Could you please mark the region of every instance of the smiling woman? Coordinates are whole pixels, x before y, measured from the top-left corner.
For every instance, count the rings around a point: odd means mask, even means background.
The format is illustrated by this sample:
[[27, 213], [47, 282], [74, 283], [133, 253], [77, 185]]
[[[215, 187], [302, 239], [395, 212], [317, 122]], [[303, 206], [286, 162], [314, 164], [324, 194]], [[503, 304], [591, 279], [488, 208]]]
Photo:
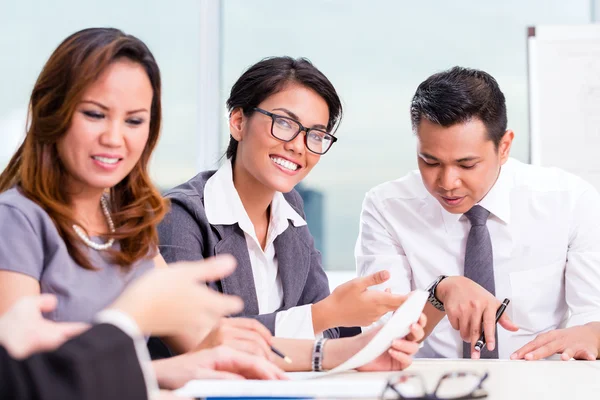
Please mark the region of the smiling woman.
[[[84, 249], [79, 246], [82, 232], [87, 235], [119, 240], [121, 246], [107, 250], [111, 259], [121, 266], [129, 266], [146, 257], [157, 244], [156, 225], [166, 210], [165, 203], [152, 185], [147, 172], [148, 161], [159, 137], [161, 114], [160, 93], [161, 85], [158, 67], [152, 55], [142, 42], [115, 29], [85, 29], [65, 39], [48, 60], [33, 89], [30, 104], [30, 127], [24, 141], [0, 177], [0, 190], [2, 198], [13, 197], [30, 200], [44, 210], [53, 221], [70, 255], [77, 264], [86, 269], [95, 269]], [[110, 200], [110, 217], [106, 216], [100, 201], [106, 189]], [[110, 222], [119, 227], [111, 233]]]
[[58, 156], [66, 169], [70, 171], [68, 187], [68, 192], [81, 192], [86, 187], [102, 189], [113, 186], [124, 178], [133, 168], [141, 156], [149, 136], [149, 112], [152, 95], [152, 86], [141, 65], [126, 59], [121, 59], [109, 65], [96, 82], [90, 86], [76, 107], [70, 126], [65, 135], [57, 143]]
[[[230, 141], [226, 154], [227, 159], [219, 170], [203, 172], [167, 193], [173, 208], [159, 227], [161, 253], [167, 261], [196, 260], [224, 253], [234, 254], [238, 261], [238, 269], [230, 276], [212, 285], [216, 290], [241, 296], [246, 303], [242, 315], [262, 322], [277, 338], [293, 338], [338, 337], [338, 326], [368, 326], [382, 315], [397, 308], [404, 300], [403, 296], [366, 290], [370, 286], [389, 280], [389, 273], [379, 273], [343, 284], [330, 295], [327, 277], [322, 267], [321, 256], [306, 225], [301, 197], [294, 189], [310, 172], [337, 139], [334, 134], [342, 115], [341, 102], [331, 82], [308, 60], [285, 57], [266, 58], [250, 67], [233, 86], [228, 100]], [[209, 346], [225, 342], [246, 350], [259, 342], [260, 338], [254, 340], [244, 333], [249, 323], [227, 319], [199, 346]], [[190, 340], [190, 346], [198, 346], [198, 341]]]

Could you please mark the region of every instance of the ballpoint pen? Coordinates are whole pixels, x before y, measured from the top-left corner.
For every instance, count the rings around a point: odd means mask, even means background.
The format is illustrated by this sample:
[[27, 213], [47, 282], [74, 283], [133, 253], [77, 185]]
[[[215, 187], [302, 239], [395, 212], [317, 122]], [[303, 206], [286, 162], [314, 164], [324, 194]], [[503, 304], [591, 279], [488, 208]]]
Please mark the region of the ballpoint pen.
[[[495, 322], [497, 324], [499, 320], [506, 308], [510, 301], [507, 297], [504, 300], [498, 309], [496, 313]], [[485, 346], [486, 342], [484, 333], [482, 328], [482, 332], [480, 337], [473, 348], [477, 351], [481, 351], [481, 349]]]
[[287, 364], [291, 364], [292, 362], [291, 358], [290, 358], [282, 353], [282, 352], [276, 349], [275, 347], [271, 346], [270, 347], [271, 351], [283, 359]]

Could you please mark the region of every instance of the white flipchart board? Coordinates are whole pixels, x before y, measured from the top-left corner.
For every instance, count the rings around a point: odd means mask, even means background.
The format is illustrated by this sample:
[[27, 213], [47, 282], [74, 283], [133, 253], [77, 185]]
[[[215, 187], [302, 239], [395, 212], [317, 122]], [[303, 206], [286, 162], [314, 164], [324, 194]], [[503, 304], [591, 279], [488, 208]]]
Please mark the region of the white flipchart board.
[[582, 177], [600, 190], [600, 25], [561, 26], [537, 26], [528, 30], [528, 59], [531, 153], [531, 164], [538, 165], [559, 167]]

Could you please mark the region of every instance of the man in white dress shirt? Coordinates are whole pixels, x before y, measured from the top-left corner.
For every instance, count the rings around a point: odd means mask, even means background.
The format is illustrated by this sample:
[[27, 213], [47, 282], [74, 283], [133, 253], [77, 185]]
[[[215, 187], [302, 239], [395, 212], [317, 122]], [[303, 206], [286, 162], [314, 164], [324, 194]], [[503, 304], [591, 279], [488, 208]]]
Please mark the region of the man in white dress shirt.
[[[425, 309], [429, 323], [425, 333], [430, 333], [417, 357], [540, 359], [561, 352], [561, 359], [597, 359], [600, 346], [600, 280], [600, 196], [592, 186], [576, 176], [554, 168], [543, 168], [524, 164], [509, 157], [514, 132], [507, 129], [505, 98], [494, 78], [482, 71], [457, 67], [431, 76], [418, 87], [411, 104], [411, 121], [417, 140], [418, 170], [402, 178], [381, 184], [368, 192], [364, 201], [356, 250], [357, 270], [360, 276], [388, 268], [392, 278], [379, 289], [391, 288], [395, 294], [428, 288], [431, 298]], [[512, 300], [498, 323], [505, 329], [495, 329], [495, 313], [504, 297]], [[483, 329], [487, 345], [480, 353], [473, 348]]]

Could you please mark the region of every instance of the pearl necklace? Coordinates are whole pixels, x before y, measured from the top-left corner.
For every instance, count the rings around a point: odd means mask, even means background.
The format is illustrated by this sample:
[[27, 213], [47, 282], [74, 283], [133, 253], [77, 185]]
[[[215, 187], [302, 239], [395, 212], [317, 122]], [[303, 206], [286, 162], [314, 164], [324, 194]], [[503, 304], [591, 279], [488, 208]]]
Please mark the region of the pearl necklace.
[[[73, 228], [76, 233], [82, 240], [87, 246], [98, 251], [106, 250], [113, 246], [114, 238], [109, 239], [106, 243], [102, 244], [91, 241], [82, 228], [74, 224]], [[103, 213], [105, 215], [109, 228], [111, 234], [115, 232], [114, 224], [110, 215], [107, 198], [103, 195], [101, 198], [101, 206]]]

